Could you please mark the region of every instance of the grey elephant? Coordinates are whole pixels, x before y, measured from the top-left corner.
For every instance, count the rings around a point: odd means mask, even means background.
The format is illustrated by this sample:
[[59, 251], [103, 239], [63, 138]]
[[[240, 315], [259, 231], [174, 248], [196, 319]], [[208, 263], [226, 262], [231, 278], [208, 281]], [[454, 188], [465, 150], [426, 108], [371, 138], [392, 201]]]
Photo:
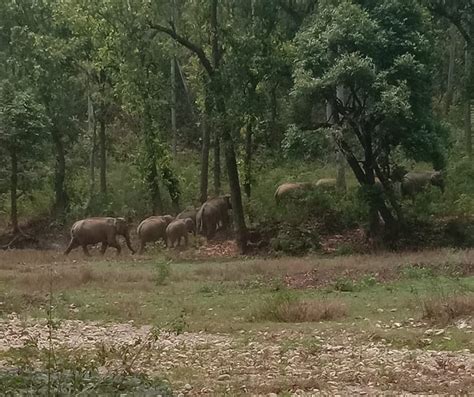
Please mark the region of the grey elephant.
[[174, 219], [174, 217], [170, 215], [164, 215], [162, 216], [152, 216], [142, 221], [139, 225], [137, 229], [137, 233], [140, 241], [139, 253], [141, 254], [145, 251], [146, 243], [150, 242], [154, 242], [162, 239], [167, 246], [166, 228]]
[[186, 246], [188, 245], [188, 232], [194, 232], [194, 221], [190, 218], [186, 218], [184, 219], [179, 219], [175, 220], [169, 224], [166, 228], [166, 234], [168, 242], [168, 246], [173, 248], [177, 242], [176, 246], [180, 246], [181, 240], [183, 238]]
[[218, 228], [227, 229], [230, 223], [229, 212], [232, 207], [230, 199], [230, 194], [218, 197], [209, 199], [201, 206], [196, 216], [196, 228], [199, 233], [205, 236], [209, 239], [213, 237]]
[[415, 195], [420, 192], [425, 188], [430, 185], [439, 187], [442, 192], [444, 192], [445, 185], [444, 181], [444, 177], [441, 171], [426, 171], [422, 172], [409, 172], [404, 175], [401, 185], [401, 189], [402, 195], [414, 198]]
[[335, 178], [322, 178], [317, 181], [315, 185], [319, 190], [328, 192], [331, 191], [335, 191], [336, 189], [337, 182]]
[[189, 207], [187, 208], [177, 215], [176, 219], [182, 219], [191, 218], [193, 222], [194, 226], [194, 234], [196, 234], [196, 220], [197, 210], [193, 207]]
[[90, 256], [87, 246], [93, 244], [102, 243], [101, 249], [101, 253], [104, 254], [108, 246], [115, 247], [119, 255], [121, 251], [121, 247], [116, 238], [117, 235], [122, 235], [125, 239], [127, 246], [132, 253], [136, 253], [130, 244], [129, 225], [125, 218], [101, 217], [82, 219], [74, 223], [71, 229], [71, 240], [64, 254], [68, 255], [72, 249], [81, 246], [85, 255]]
[[315, 185], [312, 183], [293, 182], [291, 183], [284, 183], [278, 186], [275, 192], [274, 196], [277, 204], [280, 204], [283, 200], [297, 195], [306, 190], [312, 189]]

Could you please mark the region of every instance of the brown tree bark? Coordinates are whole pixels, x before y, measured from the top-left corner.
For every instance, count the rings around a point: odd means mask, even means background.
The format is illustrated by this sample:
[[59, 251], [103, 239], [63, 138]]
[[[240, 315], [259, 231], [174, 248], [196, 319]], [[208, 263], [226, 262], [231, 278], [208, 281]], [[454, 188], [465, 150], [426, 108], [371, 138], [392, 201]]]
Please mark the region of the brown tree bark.
[[99, 130], [99, 141], [100, 161], [99, 165], [100, 169], [100, 175], [99, 173], [100, 181], [100, 191], [102, 195], [107, 195], [107, 160], [106, 137], [106, 125], [103, 114], [99, 122], [100, 127]]
[[253, 122], [249, 121], [246, 127], [246, 139], [245, 150], [244, 167], [245, 171], [244, 188], [244, 192], [249, 200], [251, 196], [251, 189], [252, 167], [252, 145], [253, 129], [252, 123]]
[[209, 94], [210, 93], [206, 92], [205, 104], [205, 108], [202, 121], [202, 138], [201, 161], [200, 188], [200, 202], [203, 203], [207, 200], [208, 194], [209, 170], [209, 161], [210, 139], [210, 115], [211, 108]]
[[10, 220], [13, 233], [15, 234], [19, 233], [18, 216], [18, 212], [17, 201], [18, 197], [17, 193], [18, 187], [18, 160], [17, 155], [14, 148], [11, 151], [11, 167], [10, 190]]
[[472, 136], [471, 113], [471, 88], [473, 79], [472, 66], [472, 49], [470, 45], [466, 42], [465, 51], [465, 76], [463, 102], [463, 109], [464, 129], [465, 141], [466, 153], [469, 159], [472, 159]]
[[214, 151], [213, 173], [214, 181], [214, 195], [217, 196], [221, 193], [221, 170], [220, 147], [221, 149], [220, 137], [218, 136], [219, 132], [214, 128], [214, 143], [213, 147]]
[[55, 168], [54, 187], [55, 192], [54, 211], [57, 217], [63, 217], [67, 211], [68, 203], [68, 196], [66, 190], [65, 184], [66, 172], [66, 166], [64, 145], [62, 139], [61, 135], [55, 126], [54, 126], [52, 130], [52, 136], [55, 148], [55, 152], [56, 160]]

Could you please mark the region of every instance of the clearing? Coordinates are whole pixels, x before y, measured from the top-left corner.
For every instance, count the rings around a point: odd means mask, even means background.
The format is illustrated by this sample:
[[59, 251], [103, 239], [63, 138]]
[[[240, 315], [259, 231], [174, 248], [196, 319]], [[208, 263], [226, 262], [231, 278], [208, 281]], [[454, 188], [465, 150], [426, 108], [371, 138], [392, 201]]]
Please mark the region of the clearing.
[[[33, 384], [27, 374], [40, 374], [61, 383], [65, 368], [75, 376], [69, 390], [98, 391], [112, 375], [126, 374], [128, 378], [113, 386], [128, 393], [132, 375], [135, 386], [146, 378], [149, 386], [154, 379], [165, 380], [176, 395], [293, 395], [403, 393], [431, 393], [474, 394], [473, 380], [474, 251], [437, 250], [409, 253], [296, 258], [188, 260], [155, 255], [117, 258], [110, 252], [105, 258], [84, 259], [79, 251], [66, 258], [56, 251], [1, 251], [0, 259], [0, 390], [19, 390]], [[90, 373], [98, 374], [95, 384]], [[79, 378], [88, 384], [79, 385]]]

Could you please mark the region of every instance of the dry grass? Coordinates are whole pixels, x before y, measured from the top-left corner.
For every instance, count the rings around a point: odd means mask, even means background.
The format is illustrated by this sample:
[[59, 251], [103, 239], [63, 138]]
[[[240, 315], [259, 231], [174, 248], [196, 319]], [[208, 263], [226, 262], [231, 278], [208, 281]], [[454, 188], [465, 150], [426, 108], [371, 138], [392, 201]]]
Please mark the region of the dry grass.
[[173, 281], [188, 280], [192, 281], [201, 280], [222, 282], [229, 281], [238, 281], [258, 277], [269, 279], [280, 277], [286, 277], [290, 286], [297, 287], [314, 287], [327, 285], [341, 278], [356, 280], [360, 279], [367, 275], [372, 275], [380, 282], [397, 280], [407, 267], [423, 268], [435, 275], [450, 275], [465, 276], [474, 274], [474, 251], [433, 250], [429, 251], [406, 253], [386, 253], [367, 255], [356, 255], [330, 258], [326, 257], [260, 259], [245, 261], [234, 261], [226, 263], [193, 263], [194, 270], [190, 272], [174, 272], [171, 277]]
[[426, 319], [436, 323], [445, 325], [450, 323], [454, 320], [461, 317], [474, 315], [474, 294], [460, 294], [458, 295], [452, 295], [444, 297], [440, 296], [431, 297], [422, 301], [423, 313], [423, 317]]
[[314, 322], [335, 320], [344, 317], [347, 313], [347, 308], [345, 304], [337, 300], [311, 300], [299, 299], [291, 294], [285, 292], [279, 294], [267, 301], [255, 311], [254, 318], [257, 320], [292, 323]]

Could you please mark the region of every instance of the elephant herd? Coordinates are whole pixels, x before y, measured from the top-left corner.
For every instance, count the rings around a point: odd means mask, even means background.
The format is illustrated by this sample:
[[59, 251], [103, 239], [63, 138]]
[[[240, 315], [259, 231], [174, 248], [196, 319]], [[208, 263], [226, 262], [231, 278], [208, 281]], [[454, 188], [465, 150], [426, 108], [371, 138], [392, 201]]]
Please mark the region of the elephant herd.
[[[180, 246], [182, 239], [187, 247], [189, 233], [200, 233], [209, 239], [213, 237], [218, 229], [227, 229], [230, 223], [229, 211], [232, 207], [230, 200], [230, 194], [209, 199], [197, 209], [191, 207], [184, 210], [175, 217], [170, 215], [152, 216], [142, 221], [137, 228], [137, 233], [139, 241], [139, 253], [143, 253], [147, 243], [161, 240], [170, 247]], [[130, 251], [135, 253], [130, 240], [129, 225], [125, 218], [101, 217], [94, 217], [77, 221], [72, 225], [70, 242], [64, 253], [68, 255], [73, 248], [82, 247], [85, 254], [89, 256], [88, 245], [101, 243], [101, 251], [103, 255], [109, 246], [116, 248], [118, 255], [121, 251], [121, 247], [116, 238], [119, 235], [123, 236]]]
[[[445, 183], [443, 174], [439, 171], [425, 171], [421, 172], [408, 172], [404, 174], [401, 180], [397, 183], [398, 191], [403, 197], [409, 197], [413, 198], [427, 187], [431, 185], [438, 187], [444, 192]], [[318, 190], [322, 192], [336, 191], [336, 179], [332, 178], [323, 178], [314, 183], [299, 183], [295, 182], [282, 184], [276, 189], [274, 197], [278, 205], [282, 200], [287, 199], [297, 194], [312, 190]], [[375, 185], [381, 189], [383, 189], [382, 185], [379, 179], [375, 177]]]

